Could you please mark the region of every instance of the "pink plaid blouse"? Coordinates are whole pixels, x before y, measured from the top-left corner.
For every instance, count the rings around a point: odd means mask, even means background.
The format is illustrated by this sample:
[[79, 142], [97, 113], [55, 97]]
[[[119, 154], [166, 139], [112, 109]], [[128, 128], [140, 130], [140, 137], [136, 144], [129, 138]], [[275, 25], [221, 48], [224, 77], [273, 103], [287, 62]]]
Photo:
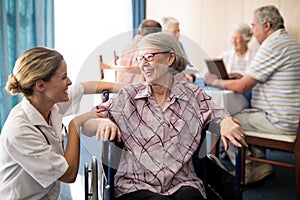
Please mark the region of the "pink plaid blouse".
[[200, 88], [192, 84], [179, 82], [174, 80], [170, 95], [162, 108], [156, 103], [152, 94], [150, 86], [146, 83], [131, 84], [121, 90], [118, 94], [105, 103], [101, 105], [107, 108], [108, 116], [117, 124], [121, 131], [124, 144], [124, 150], [120, 162], [119, 168], [115, 176], [115, 193], [117, 197], [123, 194], [132, 192], [143, 189], [158, 193], [165, 195], [169, 195], [175, 192], [182, 186], [191, 186], [198, 189], [205, 198], [205, 191], [203, 183], [196, 175], [192, 162], [192, 156], [199, 144], [202, 130], [209, 122], [215, 122], [219, 123], [227, 113], [224, 109], [215, 105], [210, 97]]

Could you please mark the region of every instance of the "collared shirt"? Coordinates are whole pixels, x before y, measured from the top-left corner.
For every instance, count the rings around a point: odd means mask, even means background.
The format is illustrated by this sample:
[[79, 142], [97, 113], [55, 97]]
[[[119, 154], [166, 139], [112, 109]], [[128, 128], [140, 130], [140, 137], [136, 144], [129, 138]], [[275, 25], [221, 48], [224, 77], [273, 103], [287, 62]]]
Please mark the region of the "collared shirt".
[[[61, 130], [62, 128], [62, 118], [65, 113], [71, 113], [78, 110], [76, 108], [83, 94], [83, 86], [81, 85], [70, 92], [70, 98], [69, 102], [56, 104], [52, 107], [50, 118], [50, 123], [48, 124], [37, 109], [25, 98], [17, 105], [12, 109], [3, 127], [0, 137], [0, 189], [1, 199], [59, 199], [60, 185], [58, 179], [65, 173], [68, 168], [68, 164], [63, 155]], [[35, 125], [39, 126], [51, 145], [47, 143], [46, 139], [40, 131]]]
[[290, 36], [287, 33], [284, 29], [279, 29], [266, 38], [260, 47], [247, 73], [260, 82], [253, 88], [251, 104], [253, 108], [257, 108], [266, 112], [267, 119], [279, 129], [289, 134], [294, 134], [297, 132], [300, 110], [300, 45]]
[[200, 88], [192, 84], [185, 82], [179, 82], [175, 80], [168, 98], [163, 108], [156, 103], [152, 94], [150, 86], [146, 83], [131, 84], [124, 88], [115, 96], [100, 106], [105, 106], [111, 119], [116, 122], [121, 131], [122, 137], [124, 144], [124, 151], [121, 158], [119, 168], [115, 176], [115, 188], [116, 196], [135, 191], [144, 189], [165, 195], [169, 195], [175, 192], [182, 186], [191, 186], [198, 189], [205, 197], [205, 190], [201, 180], [196, 176], [191, 159], [200, 142], [201, 134], [202, 129], [210, 122], [214, 122], [219, 123], [227, 113], [225, 110], [215, 105], [210, 97]]

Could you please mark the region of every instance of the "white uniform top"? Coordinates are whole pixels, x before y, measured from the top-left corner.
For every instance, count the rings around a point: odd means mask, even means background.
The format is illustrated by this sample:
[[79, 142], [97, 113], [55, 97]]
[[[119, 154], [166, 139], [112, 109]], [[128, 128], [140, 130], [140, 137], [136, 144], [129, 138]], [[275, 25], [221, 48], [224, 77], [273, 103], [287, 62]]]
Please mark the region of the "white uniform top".
[[[50, 123], [48, 124], [36, 108], [31, 105], [29, 101], [25, 98], [11, 110], [9, 115], [3, 127], [0, 137], [0, 189], [1, 199], [55, 199], [59, 199], [60, 185], [59, 178], [65, 173], [68, 168], [68, 163], [63, 155], [62, 142], [62, 119], [63, 115], [74, 113], [78, 111], [79, 105], [84, 89], [82, 85], [70, 89], [69, 94], [70, 98], [69, 102], [59, 103], [53, 106], [50, 117]], [[35, 125], [39, 127], [46, 136], [50, 144], [47, 143], [46, 139], [41, 132]]]

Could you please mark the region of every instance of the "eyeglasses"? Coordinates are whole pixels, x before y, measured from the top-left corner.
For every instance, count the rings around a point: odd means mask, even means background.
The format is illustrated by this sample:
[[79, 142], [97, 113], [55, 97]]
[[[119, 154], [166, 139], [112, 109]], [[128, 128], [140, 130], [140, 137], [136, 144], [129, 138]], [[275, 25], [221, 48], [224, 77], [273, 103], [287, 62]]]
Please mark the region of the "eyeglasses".
[[148, 53], [145, 55], [141, 56], [137, 56], [136, 59], [138, 64], [141, 64], [144, 59], [146, 62], [150, 62], [153, 61], [155, 55], [160, 54], [170, 53], [168, 52], [170, 51], [165, 51], [163, 52], [158, 52]]

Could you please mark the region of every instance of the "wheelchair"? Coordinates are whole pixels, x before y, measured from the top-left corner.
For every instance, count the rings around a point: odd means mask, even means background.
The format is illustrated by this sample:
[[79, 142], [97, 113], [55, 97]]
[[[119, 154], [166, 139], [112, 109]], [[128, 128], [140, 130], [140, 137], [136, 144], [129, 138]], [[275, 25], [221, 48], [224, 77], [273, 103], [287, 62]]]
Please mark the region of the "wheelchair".
[[[92, 156], [91, 169], [87, 163], [85, 163], [84, 168], [84, 178], [85, 196], [85, 200], [96, 200], [100, 199], [105, 200], [112, 200], [114, 196], [114, 176], [117, 170], [112, 167], [118, 165], [113, 163], [117, 162], [120, 158], [116, 159], [115, 156], [116, 148], [114, 142], [109, 142], [102, 143], [103, 147], [103, 155], [100, 162], [100, 165], [98, 165], [99, 162], [95, 156]], [[100, 173], [97, 172], [100, 171]]]
[[[102, 159], [100, 165], [100, 174], [98, 173], [99, 169], [98, 165], [99, 161], [97, 160], [96, 156], [92, 156], [91, 165], [91, 169], [87, 163], [84, 164], [84, 184], [85, 200], [97, 200], [100, 198], [104, 200], [109, 200], [113, 199], [114, 193], [114, 186], [113, 188], [114, 180], [114, 175], [116, 171], [113, 167], [115, 160], [115, 150], [114, 143], [109, 141], [110, 142], [102, 142]], [[103, 91], [103, 103], [109, 99], [109, 91]]]
[[[241, 176], [237, 174], [235, 177], [225, 170], [218, 166], [217, 167], [216, 161], [214, 156], [209, 156], [206, 151], [206, 139], [208, 124], [204, 130], [203, 128], [200, 144], [198, 148], [192, 157], [195, 170], [197, 175], [203, 182], [205, 186], [207, 195], [207, 199], [216, 200], [225, 200], [230, 199], [241, 200], [242, 198]], [[89, 169], [89, 165], [85, 163], [84, 175], [85, 179], [84, 181], [85, 187], [85, 200], [96, 200], [100, 199], [105, 200], [114, 200], [114, 176], [120, 159], [122, 147], [123, 144], [112, 141], [102, 142], [102, 154], [101, 161], [98, 161], [94, 155], [92, 158], [91, 165], [91, 169]], [[105, 102], [109, 97], [109, 93], [105, 91], [103, 94]], [[236, 171], [239, 172], [242, 166], [236, 164]], [[98, 163], [100, 163], [100, 174], [98, 174]], [[241, 163], [241, 161], [237, 160], [236, 163]], [[241, 159], [239, 155], [236, 159]], [[217, 141], [216, 148], [219, 145]], [[236, 152], [240, 152], [238, 148]], [[199, 155], [205, 155], [203, 157]]]

